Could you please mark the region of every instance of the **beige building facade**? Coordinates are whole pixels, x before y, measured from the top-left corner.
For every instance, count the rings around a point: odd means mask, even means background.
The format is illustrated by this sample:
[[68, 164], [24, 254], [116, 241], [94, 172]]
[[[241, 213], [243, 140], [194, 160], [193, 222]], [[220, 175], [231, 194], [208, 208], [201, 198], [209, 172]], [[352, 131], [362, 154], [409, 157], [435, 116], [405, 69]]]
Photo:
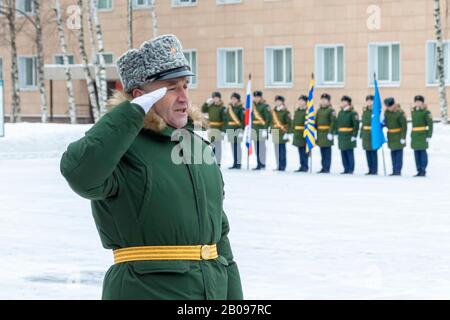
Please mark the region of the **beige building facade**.
[[[361, 110], [366, 95], [373, 94], [373, 73], [378, 76], [382, 98], [393, 96], [407, 111], [412, 104], [413, 98], [417, 93], [425, 96], [435, 118], [440, 118], [436, 72], [436, 52], [433, 9], [433, 0], [315, 0], [156, 0], [159, 34], [171, 33], [177, 35], [183, 43], [186, 55], [197, 75], [192, 81], [190, 94], [193, 106], [200, 106], [210, 95], [211, 91], [220, 91], [227, 103], [232, 92], [237, 92], [244, 96], [248, 75], [252, 73], [253, 89], [263, 91], [267, 101], [273, 104], [274, 95], [285, 95], [288, 107], [293, 108], [299, 95], [307, 93], [309, 81], [313, 72], [316, 80], [316, 103], [323, 92], [331, 93], [333, 106], [339, 106], [342, 95], [352, 96], [356, 110]], [[45, 23], [44, 32], [45, 41], [46, 87], [54, 121], [68, 121], [67, 96], [64, 81], [59, 70], [61, 61], [56, 28], [49, 1], [44, 1], [42, 10]], [[113, 62], [128, 48], [126, 0], [99, 0], [100, 16], [107, 55], [109, 88], [117, 87], [118, 76]], [[23, 20], [24, 26], [18, 37], [18, 47], [23, 119], [39, 121], [40, 117], [39, 96], [36, 83], [33, 58], [36, 54], [32, 26]], [[134, 15], [134, 47], [153, 36], [151, 14], [146, 0], [136, 0]], [[0, 66], [5, 85], [5, 117], [10, 115], [10, 50], [4, 40], [0, 49]], [[90, 122], [89, 103], [85, 81], [75, 76], [74, 85], [78, 114], [81, 122]], [[73, 56], [73, 74], [79, 73], [81, 66], [76, 29], [66, 28], [68, 50]], [[450, 84], [450, 58], [447, 10], [447, 1], [441, 1], [443, 15], [442, 24], [445, 43], [446, 80]], [[62, 0], [64, 9], [76, 4], [75, 0]], [[27, 0], [17, 0], [19, 4], [27, 8]], [[86, 25], [86, 43], [89, 39]], [[18, 22], [25, 18], [18, 16]]]

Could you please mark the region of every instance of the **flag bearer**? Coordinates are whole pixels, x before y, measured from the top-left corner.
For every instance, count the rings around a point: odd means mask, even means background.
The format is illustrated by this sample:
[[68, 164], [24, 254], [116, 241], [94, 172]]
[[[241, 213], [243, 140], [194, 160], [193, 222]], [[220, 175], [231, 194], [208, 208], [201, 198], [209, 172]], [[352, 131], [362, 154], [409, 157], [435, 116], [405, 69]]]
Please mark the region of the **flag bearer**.
[[335, 127], [336, 113], [331, 104], [331, 96], [325, 93], [321, 97], [320, 106], [317, 112], [316, 117], [317, 139], [317, 144], [320, 148], [322, 160], [322, 169], [317, 173], [330, 173], [331, 162], [332, 156], [332, 147], [334, 144], [334, 135]]
[[286, 144], [289, 140], [289, 134], [291, 130], [291, 124], [292, 122], [289, 110], [285, 107], [285, 98], [279, 95], [275, 97], [275, 106], [272, 112], [272, 139], [274, 144], [277, 166], [277, 171], [285, 171], [287, 163], [286, 156]]
[[378, 157], [377, 150], [374, 150], [372, 146], [371, 130], [372, 112], [374, 98], [373, 94], [366, 97], [366, 104], [363, 110], [362, 119], [362, 123], [360, 136], [362, 140], [363, 148], [366, 153], [367, 162], [369, 170], [366, 175], [378, 175]]
[[226, 107], [222, 101], [220, 92], [213, 92], [211, 97], [203, 104], [202, 108], [202, 112], [208, 114], [209, 118], [209, 131], [208, 129], [209, 140], [211, 141], [217, 162], [219, 166], [221, 165], [222, 149], [222, 143], [224, 136], [225, 129]]
[[251, 135], [255, 141], [256, 146], [257, 162], [257, 167], [252, 170], [264, 170], [266, 166], [266, 141], [268, 138], [268, 129], [270, 125], [271, 119], [271, 115], [270, 106], [266, 102], [263, 97], [263, 92], [259, 91], [255, 91], [253, 94], [254, 107], [253, 105], [252, 128], [255, 133]]
[[301, 95], [298, 100], [297, 108], [294, 114], [293, 125], [294, 136], [293, 141], [293, 145], [297, 147], [299, 152], [300, 166], [296, 172], [308, 172], [309, 168], [308, 161], [308, 155], [306, 152], [306, 141], [304, 137], [305, 124], [305, 120], [307, 112], [307, 105], [308, 97], [304, 95]]
[[385, 116], [385, 124], [388, 130], [388, 145], [391, 150], [391, 154], [393, 169], [391, 176], [400, 176], [402, 171], [403, 163], [403, 151], [406, 145], [407, 123], [406, 117], [404, 112], [399, 105], [395, 103], [395, 98], [388, 98], [383, 101], [386, 107]]
[[416, 177], [426, 177], [426, 170], [428, 163], [428, 156], [427, 151], [429, 144], [429, 140], [431, 139], [433, 132], [433, 121], [431, 113], [425, 104], [425, 97], [419, 95], [414, 98], [415, 105], [412, 110], [412, 127], [413, 125], [411, 136], [412, 139], [411, 146], [414, 151], [417, 173]]
[[231, 101], [227, 109], [226, 130], [229, 141], [231, 145], [233, 156], [233, 166], [228, 169], [241, 169], [242, 150], [241, 145], [243, 137], [244, 125], [244, 109], [241, 102], [241, 96], [237, 93], [233, 93], [231, 96]]
[[336, 129], [338, 136], [338, 140], [339, 148], [341, 151], [342, 162], [344, 167], [344, 172], [341, 174], [353, 174], [355, 169], [354, 150], [357, 144], [357, 138], [359, 130], [359, 117], [352, 105], [352, 99], [347, 96], [343, 96], [341, 100], [341, 108], [336, 121]]

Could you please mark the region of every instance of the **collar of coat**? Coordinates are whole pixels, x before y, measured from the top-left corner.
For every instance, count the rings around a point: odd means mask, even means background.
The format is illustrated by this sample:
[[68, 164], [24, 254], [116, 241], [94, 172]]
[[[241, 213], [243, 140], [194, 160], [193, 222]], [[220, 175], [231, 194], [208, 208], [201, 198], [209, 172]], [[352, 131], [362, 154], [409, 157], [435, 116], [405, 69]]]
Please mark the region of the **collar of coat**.
[[[150, 110], [145, 116], [144, 120], [144, 124], [143, 128], [164, 136], [171, 136], [171, 135], [175, 129], [166, 123], [154, 110]], [[188, 129], [194, 129], [194, 124], [196, 125], [200, 124], [201, 129], [206, 130], [208, 127], [208, 123], [206, 119], [200, 111], [200, 110], [189, 105], [188, 110], [188, 124], [183, 128]], [[130, 99], [132, 98], [122, 92], [116, 91], [113, 95], [108, 102], [109, 108], [110, 110], [121, 103], [132, 100]]]

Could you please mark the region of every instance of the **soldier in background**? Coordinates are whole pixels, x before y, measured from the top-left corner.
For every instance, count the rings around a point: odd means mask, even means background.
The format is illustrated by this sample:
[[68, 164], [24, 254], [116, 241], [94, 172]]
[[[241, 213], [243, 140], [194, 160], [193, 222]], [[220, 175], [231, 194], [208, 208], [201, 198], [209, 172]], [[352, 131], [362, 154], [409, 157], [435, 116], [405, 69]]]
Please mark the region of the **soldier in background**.
[[209, 124], [209, 132], [208, 130], [209, 139], [212, 143], [216, 159], [219, 166], [221, 165], [222, 151], [222, 142], [224, 138], [225, 133], [224, 132], [225, 126], [226, 108], [221, 98], [221, 92], [213, 92], [211, 98], [204, 103], [202, 107], [202, 112], [208, 114]]
[[372, 146], [371, 130], [372, 114], [372, 110], [374, 98], [373, 94], [366, 97], [366, 105], [363, 109], [362, 119], [362, 123], [360, 136], [362, 140], [363, 148], [365, 150], [369, 172], [365, 175], [378, 175], [378, 157], [377, 150], [374, 150]]
[[433, 132], [433, 121], [431, 113], [425, 104], [425, 97], [419, 95], [414, 98], [414, 106], [412, 109], [412, 119], [411, 146], [414, 151], [415, 160], [417, 169], [417, 174], [415, 177], [426, 177], [426, 170], [428, 163], [428, 157], [427, 150], [429, 146], [429, 140], [431, 139]]
[[270, 107], [263, 98], [263, 93], [260, 91], [255, 91], [253, 94], [253, 102], [254, 102], [252, 118], [252, 129], [254, 130], [254, 134], [252, 134], [253, 139], [255, 142], [256, 147], [257, 163], [257, 167], [252, 170], [264, 170], [266, 166], [266, 141], [268, 138], [268, 130], [270, 125], [271, 119], [271, 114]]
[[324, 93], [321, 97], [320, 106], [317, 112], [316, 117], [317, 139], [317, 144], [320, 148], [322, 161], [322, 169], [317, 173], [323, 173], [327, 174], [330, 173], [331, 162], [332, 156], [332, 147], [334, 144], [334, 138], [333, 134], [335, 130], [336, 113], [333, 108], [331, 104], [331, 95]]
[[275, 97], [275, 106], [272, 112], [272, 139], [274, 144], [276, 157], [277, 167], [276, 171], [285, 171], [287, 165], [286, 152], [286, 144], [289, 140], [289, 134], [291, 130], [291, 124], [292, 122], [289, 110], [285, 107], [285, 98], [279, 95]]
[[359, 130], [359, 117], [352, 105], [352, 99], [347, 96], [343, 96], [341, 100], [341, 108], [336, 121], [336, 129], [338, 136], [338, 144], [341, 151], [342, 162], [345, 170], [340, 174], [353, 174], [355, 167], [354, 150], [357, 144], [357, 138]]
[[228, 141], [230, 142], [233, 155], [233, 166], [228, 169], [241, 169], [242, 153], [241, 143], [242, 143], [244, 127], [244, 109], [241, 102], [241, 96], [237, 93], [233, 93], [231, 96], [231, 101], [227, 108], [226, 133], [227, 131]]
[[306, 152], [306, 140], [304, 137], [305, 124], [305, 120], [307, 112], [307, 105], [308, 97], [304, 95], [301, 95], [298, 100], [298, 104], [294, 114], [293, 125], [292, 125], [294, 133], [293, 145], [297, 147], [299, 152], [300, 168], [294, 172], [309, 172], [308, 155]]
[[400, 176], [402, 171], [403, 163], [403, 151], [406, 145], [407, 123], [406, 117], [404, 112], [399, 105], [395, 103], [395, 98], [388, 98], [383, 101], [386, 107], [385, 116], [385, 124], [388, 130], [388, 145], [391, 150], [391, 154], [393, 169], [393, 173], [389, 176]]

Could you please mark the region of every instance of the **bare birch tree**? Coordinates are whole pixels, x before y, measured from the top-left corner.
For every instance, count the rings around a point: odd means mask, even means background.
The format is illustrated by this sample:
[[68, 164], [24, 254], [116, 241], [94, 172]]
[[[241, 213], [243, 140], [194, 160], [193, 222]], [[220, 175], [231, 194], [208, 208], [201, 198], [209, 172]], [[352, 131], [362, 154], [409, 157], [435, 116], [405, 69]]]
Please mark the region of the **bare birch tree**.
[[133, 4], [134, 0], [126, 0], [128, 1], [127, 12], [127, 17], [128, 37], [128, 48], [131, 49], [133, 48]]
[[153, 37], [157, 37], [158, 35], [158, 25], [156, 9], [156, 0], [149, 0], [150, 2], [150, 8], [152, 24]]

